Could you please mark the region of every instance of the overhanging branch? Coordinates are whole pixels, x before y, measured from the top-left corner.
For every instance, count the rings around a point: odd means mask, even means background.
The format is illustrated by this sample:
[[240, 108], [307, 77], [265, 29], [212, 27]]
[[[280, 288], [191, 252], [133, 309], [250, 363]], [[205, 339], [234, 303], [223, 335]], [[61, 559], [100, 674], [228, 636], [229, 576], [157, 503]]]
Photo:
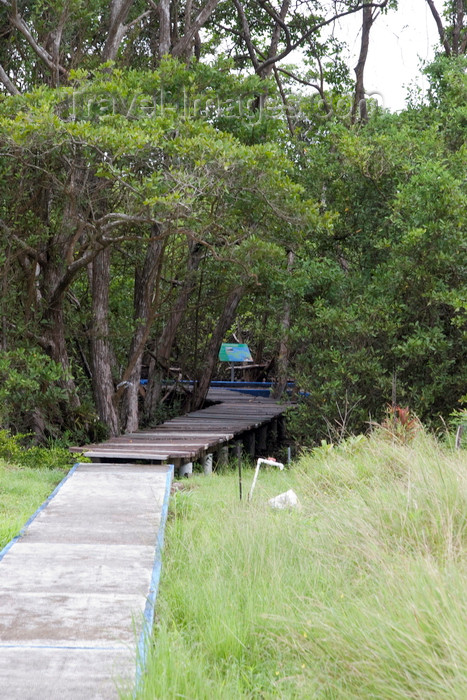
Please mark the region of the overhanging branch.
[[19, 95], [20, 92], [11, 80], [5, 71], [2, 65], [0, 63], [0, 80], [4, 85], [9, 93], [12, 95]]
[[0, 0], [0, 3], [10, 10], [9, 19], [10, 23], [21, 33], [36, 54], [47, 66], [51, 70], [53, 74], [58, 71], [61, 74], [67, 76], [68, 74], [67, 70], [54, 60], [53, 56], [42, 46], [38, 42], [34, 37], [32, 32], [18, 11], [17, 3], [16, 0], [10, 3], [8, 0]]
[[330, 18], [317, 23], [306, 32], [296, 41], [274, 56], [268, 57], [260, 66], [260, 70], [263, 71], [269, 66], [274, 64], [287, 56], [293, 51], [300, 47], [311, 35], [328, 25], [342, 18], [356, 13], [360, 11], [364, 8], [372, 8], [381, 9], [386, 7], [389, 0], [383, 0], [379, 3], [362, 3], [347, 11], [339, 13], [337, 13]]

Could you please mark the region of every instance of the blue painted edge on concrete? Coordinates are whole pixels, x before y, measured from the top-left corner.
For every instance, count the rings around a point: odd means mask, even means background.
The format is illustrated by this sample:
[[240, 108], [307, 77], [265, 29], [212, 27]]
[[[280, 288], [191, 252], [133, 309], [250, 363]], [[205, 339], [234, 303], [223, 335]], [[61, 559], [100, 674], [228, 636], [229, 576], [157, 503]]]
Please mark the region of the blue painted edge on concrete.
[[20, 531], [18, 535], [13, 538], [0, 552], [0, 562], [15, 543], [23, 537], [30, 525], [41, 512], [47, 507], [50, 502], [57, 494], [68, 479], [74, 474], [80, 463], [76, 463], [49, 496], [30, 518], [27, 521]]
[[169, 465], [167, 473], [164, 498], [155, 549], [155, 555], [149, 592], [144, 613], [142, 630], [138, 642], [137, 651], [135, 685], [135, 693], [142, 688], [143, 675], [146, 669], [147, 664], [147, 660], [154, 621], [156, 600], [159, 586], [162, 564], [162, 553], [164, 541], [165, 527], [167, 519], [172, 482], [174, 474], [174, 465]]

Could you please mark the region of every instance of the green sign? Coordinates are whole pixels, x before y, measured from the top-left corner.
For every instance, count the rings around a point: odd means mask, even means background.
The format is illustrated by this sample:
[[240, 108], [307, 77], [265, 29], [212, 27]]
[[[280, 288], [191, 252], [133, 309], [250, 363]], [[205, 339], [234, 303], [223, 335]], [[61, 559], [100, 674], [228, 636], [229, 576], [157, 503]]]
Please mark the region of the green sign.
[[252, 362], [253, 360], [249, 349], [246, 344], [236, 344], [222, 343], [219, 353], [219, 360], [221, 361], [233, 363], [234, 362]]

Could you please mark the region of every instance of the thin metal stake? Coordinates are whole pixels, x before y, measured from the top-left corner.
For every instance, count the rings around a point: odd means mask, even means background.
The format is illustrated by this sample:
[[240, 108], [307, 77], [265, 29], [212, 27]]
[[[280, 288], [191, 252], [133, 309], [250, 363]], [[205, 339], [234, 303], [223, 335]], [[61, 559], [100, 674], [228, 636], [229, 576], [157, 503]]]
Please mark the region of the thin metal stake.
[[242, 499], [242, 470], [241, 449], [241, 443], [237, 441], [236, 446], [236, 447], [238, 462], [239, 487], [239, 497], [241, 501]]

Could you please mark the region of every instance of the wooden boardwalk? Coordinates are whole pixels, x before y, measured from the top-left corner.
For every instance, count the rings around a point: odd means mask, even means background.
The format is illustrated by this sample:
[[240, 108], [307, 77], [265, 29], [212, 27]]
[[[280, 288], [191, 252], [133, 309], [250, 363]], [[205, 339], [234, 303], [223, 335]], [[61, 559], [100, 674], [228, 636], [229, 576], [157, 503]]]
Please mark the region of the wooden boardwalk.
[[152, 429], [123, 435], [95, 445], [89, 445], [75, 449], [95, 461], [135, 460], [153, 463], [173, 463], [177, 469], [185, 464], [204, 460], [208, 455], [218, 453], [219, 449], [233, 440], [243, 440], [248, 451], [252, 454], [257, 448], [266, 451], [268, 447], [268, 430], [271, 443], [271, 431], [277, 430], [277, 422], [290, 406], [290, 404], [282, 404], [270, 398], [260, 397], [220, 388], [211, 388], [208, 395], [208, 400], [216, 403], [207, 408], [192, 412], [168, 421]]

